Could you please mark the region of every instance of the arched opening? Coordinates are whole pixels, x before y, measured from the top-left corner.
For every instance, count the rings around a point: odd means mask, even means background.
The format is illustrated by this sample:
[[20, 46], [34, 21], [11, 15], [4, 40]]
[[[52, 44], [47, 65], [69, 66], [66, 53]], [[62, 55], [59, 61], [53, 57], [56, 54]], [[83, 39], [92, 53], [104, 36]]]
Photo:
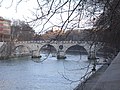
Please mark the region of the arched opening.
[[11, 55], [16, 56], [29, 56], [31, 53], [29, 48], [23, 45], [18, 45], [20, 46], [16, 46], [13, 51], [13, 54]]
[[49, 44], [45, 44], [47, 45], [42, 46], [39, 52], [41, 53], [39, 54], [43, 57], [48, 57], [49, 56], [56, 57], [57, 51], [54, 46], [53, 46]]
[[82, 54], [83, 55], [87, 55], [88, 54], [86, 50], [83, 46], [75, 45], [70, 47], [66, 50], [66, 54], [77, 54], [75, 55], [79, 54], [78, 55]]
[[105, 59], [113, 59], [116, 51], [115, 50], [114, 48], [108, 47], [105, 46], [105, 47], [99, 49], [96, 54], [97, 57], [103, 57]]
[[66, 56], [68, 60], [79, 61], [87, 61], [88, 54], [86, 50], [83, 46], [75, 45], [70, 47], [66, 50]]

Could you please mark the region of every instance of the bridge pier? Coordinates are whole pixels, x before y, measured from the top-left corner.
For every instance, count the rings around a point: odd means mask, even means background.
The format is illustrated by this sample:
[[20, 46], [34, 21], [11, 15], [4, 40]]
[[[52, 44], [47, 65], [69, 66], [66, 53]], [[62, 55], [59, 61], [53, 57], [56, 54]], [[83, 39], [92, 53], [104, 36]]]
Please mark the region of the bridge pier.
[[57, 55], [57, 59], [65, 59], [66, 58], [65, 53], [64, 51], [58, 51]]
[[96, 52], [94, 51], [90, 51], [88, 54], [88, 58], [89, 60], [93, 60], [97, 59], [96, 56]]
[[32, 52], [32, 58], [41, 58], [41, 56], [37, 50], [33, 51]]

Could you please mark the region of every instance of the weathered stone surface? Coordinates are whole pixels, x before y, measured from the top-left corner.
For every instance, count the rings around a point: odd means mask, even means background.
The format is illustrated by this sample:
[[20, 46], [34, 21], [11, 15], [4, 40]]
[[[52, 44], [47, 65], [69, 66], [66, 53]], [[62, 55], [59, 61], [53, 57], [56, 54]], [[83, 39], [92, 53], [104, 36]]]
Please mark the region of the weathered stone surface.
[[120, 90], [120, 52], [116, 57], [111, 64], [100, 78], [97, 83], [93, 88], [92, 90]]

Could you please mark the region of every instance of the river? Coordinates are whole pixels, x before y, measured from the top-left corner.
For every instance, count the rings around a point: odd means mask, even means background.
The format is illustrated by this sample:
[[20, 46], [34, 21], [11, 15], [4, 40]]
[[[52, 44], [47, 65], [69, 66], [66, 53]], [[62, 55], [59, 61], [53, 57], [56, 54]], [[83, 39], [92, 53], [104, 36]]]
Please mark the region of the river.
[[[87, 68], [83, 69], [80, 69], [89, 65], [89, 63], [87, 59], [87, 55], [67, 55], [67, 58], [64, 60], [57, 60], [56, 57], [52, 57], [50, 54], [47, 58], [48, 59], [32, 59], [29, 57], [16, 58], [7, 60], [0, 60], [0, 90], [72, 90], [77, 86], [80, 81], [75, 82], [76, 80], [80, 80], [80, 79], [86, 72]], [[45, 61], [42, 61], [43, 60]]]

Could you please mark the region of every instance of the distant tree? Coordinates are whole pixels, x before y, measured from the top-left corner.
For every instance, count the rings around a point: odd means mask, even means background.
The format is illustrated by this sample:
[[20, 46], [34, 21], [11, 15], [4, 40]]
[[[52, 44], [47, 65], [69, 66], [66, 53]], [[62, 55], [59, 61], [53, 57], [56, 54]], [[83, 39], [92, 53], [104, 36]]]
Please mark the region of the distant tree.
[[32, 40], [34, 36], [35, 32], [32, 27], [28, 26], [30, 25], [24, 22], [25, 21], [16, 20], [15, 22], [14, 20], [11, 28], [12, 30], [11, 34], [12, 32], [12, 38], [13, 40], [24, 41]]
[[41, 41], [45, 40], [43, 36], [44, 35], [35, 34], [33, 38], [34, 41], [38, 41], [43, 40]]

